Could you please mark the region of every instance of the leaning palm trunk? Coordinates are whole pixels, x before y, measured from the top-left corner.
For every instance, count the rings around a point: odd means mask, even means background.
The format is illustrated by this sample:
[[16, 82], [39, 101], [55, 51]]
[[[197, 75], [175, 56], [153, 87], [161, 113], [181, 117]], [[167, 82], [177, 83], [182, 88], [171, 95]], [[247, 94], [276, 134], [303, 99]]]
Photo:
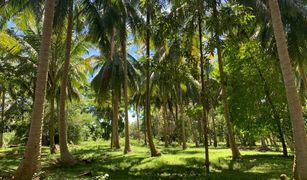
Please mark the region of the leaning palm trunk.
[[272, 23], [275, 36], [280, 63], [284, 81], [285, 85], [288, 105], [293, 128], [293, 135], [295, 148], [295, 152], [294, 173], [296, 179], [307, 179], [307, 141], [302, 110], [302, 107], [300, 103], [298, 94], [295, 86], [294, 77], [289, 56], [287, 44], [280, 13], [278, 2], [277, 0], [269, 0], [270, 11], [271, 15]]
[[[228, 132], [229, 144], [232, 151], [232, 159], [236, 159], [240, 157], [241, 156], [235, 140], [234, 132], [233, 131], [233, 127], [232, 123], [230, 119], [229, 104], [227, 99], [228, 97], [227, 89], [226, 84], [226, 79], [223, 67], [222, 56], [221, 48], [219, 42], [219, 33], [218, 35], [219, 29], [219, 25], [220, 24], [216, 23], [215, 29], [216, 35], [215, 33], [215, 38], [217, 45], [218, 60], [219, 72], [221, 80], [222, 96], [223, 103], [224, 109], [224, 115], [226, 123], [227, 130]], [[215, 1], [213, 9], [213, 14], [216, 19], [218, 15], [217, 8], [217, 2]]]
[[150, 9], [149, 0], [147, 0], [147, 26], [146, 45], [146, 53], [147, 57], [146, 70], [146, 95], [145, 112], [146, 130], [148, 139], [148, 143], [150, 148], [151, 154], [151, 156], [159, 156], [162, 154], [160, 154], [155, 147], [153, 140], [151, 125], [150, 114]]
[[268, 102], [271, 107], [273, 114], [274, 119], [275, 119], [279, 136], [277, 137], [279, 138], [281, 143], [282, 143], [283, 153], [284, 156], [288, 156], [288, 153], [286, 144], [284, 136], [284, 133], [282, 129], [281, 123], [281, 119], [278, 113], [278, 112], [275, 107], [271, 98], [271, 97], [268, 84], [256, 62], [255, 65], [255, 66], [261, 79], [263, 82], [264, 88], [264, 92], [268, 101]]
[[26, 146], [24, 156], [17, 170], [15, 175], [15, 179], [22, 180], [27, 180], [31, 179], [35, 172], [39, 171], [40, 165], [41, 146], [42, 132], [42, 125], [45, 94], [47, 80], [48, 68], [48, 60], [50, 44], [51, 40], [52, 28], [54, 12], [54, 0], [47, 0], [45, 3], [45, 9], [42, 39], [39, 52], [37, 74], [36, 83], [34, 104], [32, 114], [29, 136]]
[[69, 0], [68, 15], [68, 22], [66, 38], [65, 57], [64, 65], [63, 70], [63, 74], [61, 83], [60, 96], [60, 104], [59, 125], [59, 129], [60, 151], [60, 155], [61, 153], [60, 159], [62, 164], [67, 165], [73, 164], [76, 162], [75, 161], [73, 157], [70, 153], [68, 149], [67, 141], [67, 120], [65, 115], [66, 109], [66, 101], [67, 91], [66, 93], [68, 77], [70, 61], [71, 39], [72, 39], [73, 17], [73, 0]]
[[[217, 50], [218, 54], [218, 62], [220, 75], [221, 81], [222, 92], [222, 96], [224, 108], [224, 116], [225, 118], [228, 135], [229, 140], [229, 144], [232, 151], [232, 159], [236, 159], [240, 157], [241, 156], [235, 140], [235, 138], [233, 130], [233, 126], [230, 120], [229, 104], [228, 103], [227, 97], [228, 97], [226, 84], [225, 79], [225, 74], [223, 68], [222, 60], [222, 56], [220, 48], [218, 46]], [[218, 38], [217, 39], [218, 41]]]
[[124, 26], [123, 30], [123, 34], [124, 34], [122, 38], [123, 38], [121, 43], [122, 43], [123, 62], [124, 70], [124, 94], [125, 112], [125, 143], [124, 154], [126, 154], [129, 152], [131, 152], [130, 142], [129, 135], [129, 128], [128, 111], [128, 94], [127, 90], [128, 82], [128, 78], [127, 61], [126, 43], [126, 37], [127, 39], [126, 32], [127, 34], [126, 26], [126, 22], [124, 21], [123, 27]]

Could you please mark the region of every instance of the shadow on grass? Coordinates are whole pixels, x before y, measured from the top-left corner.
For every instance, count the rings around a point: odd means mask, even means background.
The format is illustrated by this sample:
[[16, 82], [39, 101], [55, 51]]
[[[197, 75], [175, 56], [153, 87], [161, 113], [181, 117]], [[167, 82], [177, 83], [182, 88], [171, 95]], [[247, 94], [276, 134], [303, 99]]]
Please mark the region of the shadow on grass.
[[227, 158], [219, 158], [217, 162], [212, 163], [211, 166], [222, 173], [227, 174], [239, 174], [247, 172], [251, 172], [257, 176], [253, 178], [262, 177], [262, 179], [267, 179], [271, 178], [278, 179], [281, 174], [286, 174], [291, 176], [291, 169], [293, 160], [293, 156], [283, 157], [285, 156], [279, 155], [270, 155], [262, 154], [260, 155], [246, 155], [242, 156], [242, 159], [236, 160], [232, 160], [231, 157]]
[[[171, 164], [165, 161], [152, 161], [157, 159], [140, 155], [136, 152], [133, 154], [126, 155], [118, 154], [109, 154], [112, 150], [108, 148], [99, 147], [96, 149], [77, 149], [73, 151], [74, 156], [80, 160], [80, 163], [70, 167], [49, 167], [44, 169], [52, 178], [57, 179], [61, 177], [68, 179], [80, 179], [79, 175], [83, 174], [87, 174], [87, 176], [83, 176], [82, 179], [92, 179], [97, 176], [108, 174], [110, 179], [183, 179], [271, 179], [269, 178], [278, 179], [279, 175], [284, 173], [289, 175], [291, 171], [292, 161], [293, 157], [285, 157], [277, 155], [245, 155], [239, 160], [234, 161], [229, 157], [218, 158], [220, 159], [211, 163], [211, 172], [208, 174], [205, 173], [204, 162], [203, 158], [187, 156], [182, 158], [184, 163], [182, 164]], [[163, 152], [167, 152], [169, 154], [195, 154], [200, 152], [196, 151], [185, 151], [173, 149], [164, 149]], [[90, 158], [90, 162], [87, 163], [83, 162], [83, 158]], [[115, 150], [115, 152], [121, 152], [121, 150]], [[137, 168], [142, 165], [142, 168]], [[151, 166], [146, 165], [151, 164]]]
[[10, 148], [6, 149], [0, 153], [0, 177], [5, 176], [6, 176], [8, 172], [10, 172], [14, 171], [15, 167], [16, 169], [22, 157], [24, 151], [24, 147], [13, 147], [15, 148]]
[[186, 154], [186, 155], [190, 154], [190, 155], [194, 154], [198, 154], [204, 152], [200, 150], [194, 150], [186, 149], [188, 150], [176, 149], [171, 149], [165, 148], [167, 149], [164, 149], [160, 152], [163, 154], [174, 154], [172, 155], [181, 154]]
[[[204, 159], [196, 154], [202, 153], [202, 150], [192, 148], [184, 151], [178, 148], [164, 148], [161, 152], [165, 154], [172, 155], [176, 158], [179, 158], [181, 163], [176, 164], [168, 161], [168, 159], [162, 157], [154, 158], [150, 158], [146, 148], [127, 155], [122, 155], [122, 149], [118, 150], [112, 150], [106, 145], [98, 145], [100, 146], [85, 147], [81, 146], [72, 150], [74, 157], [79, 160], [78, 164], [68, 167], [61, 167], [48, 161], [49, 153], [46, 149], [43, 152], [44, 161], [49, 162], [43, 168], [48, 179], [89, 179], [106, 174], [108, 174], [110, 179], [187, 179], [271, 179], [269, 178], [278, 179], [279, 175], [284, 173], [289, 176], [291, 172], [293, 156], [285, 157], [278, 155], [267, 154], [245, 155], [239, 160], [234, 161], [229, 157], [221, 157], [211, 162], [211, 173], [205, 174]], [[13, 148], [0, 153], [0, 176], [4, 177], [12, 173], [17, 166], [24, 150], [24, 146], [19, 148]], [[85, 176], [78, 177], [83, 174]]]

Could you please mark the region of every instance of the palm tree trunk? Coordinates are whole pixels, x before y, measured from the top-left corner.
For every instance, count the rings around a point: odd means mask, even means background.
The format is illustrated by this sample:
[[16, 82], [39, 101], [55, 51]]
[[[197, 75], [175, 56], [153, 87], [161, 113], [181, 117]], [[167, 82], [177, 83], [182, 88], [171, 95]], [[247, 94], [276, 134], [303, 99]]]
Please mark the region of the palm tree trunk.
[[5, 103], [5, 90], [6, 89], [2, 88], [2, 100], [1, 111], [1, 115], [0, 130], [0, 148], [2, 148], [4, 144], [4, 139], [3, 135], [4, 131], [4, 119]]
[[48, 68], [48, 63], [49, 51], [51, 40], [52, 28], [54, 12], [54, 0], [47, 0], [45, 3], [45, 9], [42, 39], [39, 52], [37, 73], [35, 93], [35, 97], [31, 121], [29, 136], [26, 146], [24, 156], [17, 170], [15, 175], [15, 179], [22, 180], [27, 180], [31, 179], [34, 173], [40, 169], [41, 142], [42, 136], [42, 125], [45, 94], [47, 80]]
[[209, 153], [208, 144], [208, 119], [206, 105], [204, 101], [206, 97], [206, 90], [204, 78], [204, 66], [203, 53], [202, 34], [202, 18], [201, 11], [199, 11], [198, 18], [199, 35], [200, 51], [200, 60], [201, 78], [201, 86], [202, 86], [201, 90], [201, 94], [203, 110], [203, 126], [204, 132], [203, 130], [204, 136], [205, 154], [205, 162], [206, 172], [209, 173], [210, 169]]
[[147, 62], [146, 65], [146, 98], [145, 117], [147, 134], [149, 146], [150, 146], [151, 156], [160, 156], [161, 154], [161, 153], [157, 151], [154, 144], [152, 135], [150, 111], [150, 69], [150, 9], [149, 0], [147, 0], [147, 26], [146, 45]]
[[55, 140], [54, 142], [55, 130], [54, 126], [55, 118], [54, 114], [55, 112], [55, 99], [54, 94], [55, 93], [51, 92], [52, 96], [51, 94], [50, 105], [50, 114], [49, 127], [49, 131], [50, 147], [50, 153], [52, 154], [56, 153]]
[[112, 123], [112, 148], [114, 147], [116, 149], [120, 149], [119, 139], [118, 128], [118, 119], [119, 103], [119, 96], [117, 91], [115, 90], [113, 90], [112, 99], [113, 114]]
[[180, 115], [181, 123], [182, 139], [182, 148], [183, 150], [187, 149], [186, 139], [185, 126], [185, 122], [184, 120], [182, 108], [183, 108], [181, 104], [180, 105], [179, 109], [180, 113], [179, 113]]
[[271, 133], [268, 137], [269, 141], [271, 146], [275, 148], [277, 151], [279, 148], [276, 142], [275, 142], [273, 134]]
[[139, 108], [137, 104], [136, 106], [136, 114], [137, 128], [137, 138], [140, 143], [140, 129], [139, 114]]
[[298, 69], [299, 67], [299, 72], [302, 77], [303, 82], [304, 86], [304, 88], [305, 98], [307, 95], [307, 79], [306, 74], [304, 68], [304, 64], [300, 63], [299, 62]]
[[261, 137], [261, 150], [264, 151], [269, 151], [270, 150], [268, 146], [267, 145], [265, 137]]
[[[229, 141], [230, 147], [232, 151], [232, 159], [236, 159], [240, 157], [241, 156], [235, 140], [235, 136], [234, 135], [232, 121], [231, 123], [230, 116], [229, 108], [228, 99], [227, 101], [228, 96], [226, 84], [226, 80], [224, 70], [223, 68], [222, 55], [219, 42], [219, 37], [218, 30], [219, 32], [219, 27], [218, 23], [216, 23], [215, 32], [215, 39], [217, 44], [218, 62], [220, 76], [221, 80], [222, 96], [224, 108], [224, 115], [226, 123], [227, 131], [228, 131]], [[217, 17], [218, 14], [216, 6], [217, 5], [215, 1], [213, 11], [214, 17]]]
[[212, 115], [212, 123], [213, 137], [213, 143], [214, 147], [217, 147], [217, 139], [216, 129], [215, 125], [216, 127], [215, 122], [215, 117], [216, 116]]
[[[229, 136], [227, 130], [226, 131], [227, 128], [228, 127], [224, 127], [226, 128], [225, 130], [224, 128], [225, 135], [226, 147], [229, 148], [230, 148]], [[245, 140], [242, 142], [246, 144], [246, 140]]]
[[167, 121], [167, 112], [166, 103], [164, 100], [162, 109], [164, 124], [164, 141], [165, 147], [168, 147], [168, 130], [167, 126], [168, 128]]
[[[119, 95], [117, 92], [117, 90], [113, 89], [112, 94], [112, 109], [113, 107], [112, 114], [112, 126], [111, 143], [111, 148], [113, 148], [120, 149], [118, 133], [118, 113], [119, 99]], [[110, 42], [111, 42], [110, 53], [110, 57], [114, 62], [115, 47], [115, 43], [116, 29], [114, 26], [112, 29], [111, 39]]]
[[183, 106], [182, 102], [183, 104], [182, 95], [182, 91], [179, 86], [178, 84], [179, 98], [179, 103], [180, 101], [179, 108], [179, 113], [181, 122], [181, 126], [182, 140], [182, 148], [183, 150], [187, 149], [186, 138], [185, 127], [185, 123], [183, 113]]
[[[222, 92], [222, 96], [224, 108], [224, 115], [226, 123], [227, 130], [228, 132], [229, 144], [232, 151], [232, 159], [236, 159], [240, 157], [241, 156], [235, 140], [233, 129], [233, 126], [230, 120], [230, 117], [229, 106], [227, 98], [228, 96], [226, 84], [225, 75], [223, 68], [221, 51], [219, 47], [217, 47], [218, 57], [218, 62], [220, 75], [221, 81]], [[217, 39], [218, 41], [218, 36]]]
[[65, 55], [63, 71], [60, 93], [60, 104], [59, 125], [59, 129], [60, 151], [60, 161], [65, 165], [70, 165], [75, 163], [75, 161], [72, 155], [70, 154], [67, 143], [67, 127], [66, 110], [66, 106], [67, 86], [69, 69], [70, 61], [71, 39], [72, 39], [73, 17], [73, 0], [69, 0], [68, 15], [68, 22], [66, 38]]
[[195, 131], [196, 127], [195, 126], [193, 122], [192, 124], [192, 120], [189, 116], [189, 124], [191, 125], [191, 129], [193, 137], [193, 139], [195, 143], [195, 147], [199, 147], [199, 137], [197, 135], [197, 131]]
[[203, 129], [204, 131], [203, 124], [203, 118], [199, 118], [197, 119], [198, 127], [197, 127], [199, 139], [199, 143], [201, 143], [205, 144], [204, 141], [204, 136]]
[[303, 115], [302, 111], [302, 107], [300, 103], [298, 94], [295, 86], [294, 77], [289, 56], [287, 44], [280, 13], [278, 2], [277, 0], [269, 0], [270, 11], [275, 38], [282, 72], [285, 85], [289, 110], [293, 128], [293, 134], [295, 147], [295, 151], [296, 163], [294, 163], [295, 177], [299, 179], [307, 179], [307, 140], [306, 135]]
[[144, 125], [144, 145], [148, 146], [147, 145], [147, 128], [146, 113], [146, 107], [145, 109], [146, 105], [146, 101], [144, 104], [143, 117], [144, 115], [144, 123], [143, 121]]
[[127, 39], [126, 32], [127, 34], [126, 26], [126, 22], [124, 21], [123, 27], [124, 25], [124, 29], [123, 31], [124, 35], [122, 38], [122, 42], [121, 40], [122, 46], [123, 59], [124, 73], [124, 94], [125, 112], [125, 143], [124, 154], [126, 154], [129, 152], [131, 152], [130, 142], [129, 135], [129, 128], [128, 111], [128, 94], [127, 90], [128, 82], [128, 78], [127, 61], [126, 43], [126, 37]]
[[283, 154], [284, 156], [288, 156], [287, 148], [285, 140], [284, 135], [281, 124], [281, 118], [280, 118], [276, 109], [271, 98], [270, 91], [269, 92], [269, 87], [266, 80], [263, 75], [257, 63], [254, 63], [260, 77], [264, 84], [264, 89], [266, 96], [267, 99], [269, 104], [270, 104], [273, 114], [274, 119], [275, 119], [279, 136], [280, 142], [281, 140], [283, 150]]

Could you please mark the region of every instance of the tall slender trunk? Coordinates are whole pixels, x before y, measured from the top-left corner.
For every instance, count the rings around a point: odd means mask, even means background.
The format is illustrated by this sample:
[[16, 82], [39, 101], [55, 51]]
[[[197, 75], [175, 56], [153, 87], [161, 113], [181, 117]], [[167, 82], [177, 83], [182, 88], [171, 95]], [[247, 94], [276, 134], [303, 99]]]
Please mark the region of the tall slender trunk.
[[305, 97], [304, 95], [305, 99], [307, 95], [307, 79], [306, 74], [304, 68], [304, 64], [303, 63], [299, 63], [298, 66], [299, 72], [302, 77], [303, 82], [304, 86], [304, 91]]
[[70, 165], [75, 163], [75, 161], [73, 157], [70, 153], [68, 148], [67, 131], [66, 107], [67, 85], [69, 72], [70, 60], [71, 42], [72, 38], [73, 20], [73, 0], [69, 0], [68, 11], [68, 19], [67, 17], [68, 22], [67, 29], [65, 47], [65, 55], [62, 79], [61, 83], [60, 96], [60, 104], [59, 125], [59, 130], [60, 152], [60, 160], [62, 164], [66, 165]]
[[124, 73], [124, 94], [125, 112], [125, 143], [124, 154], [126, 154], [129, 152], [131, 152], [130, 142], [129, 135], [129, 128], [128, 111], [128, 94], [127, 90], [128, 82], [128, 77], [127, 62], [127, 58], [126, 43], [127, 33], [126, 26], [126, 22], [124, 19], [123, 26], [123, 32], [121, 33], [124, 33], [122, 41], [121, 40], [122, 46], [123, 59]]
[[303, 86], [300, 87], [299, 91], [301, 102], [301, 103], [303, 106], [304, 107], [305, 107], [307, 94], [307, 79], [306, 74], [304, 69], [304, 65], [303, 63], [299, 63], [298, 66], [299, 72], [302, 78]]
[[163, 110], [162, 114], [163, 112], [164, 127], [164, 141], [165, 147], [168, 147], [169, 143], [168, 145], [168, 127], [167, 116], [167, 112], [166, 103], [164, 99], [163, 103], [162, 112]]
[[199, 118], [197, 119], [198, 127], [197, 128], [199, 136], [199, 143], [201, 143], [205, 144], [204, 141], [204, 136], [203, 129], [204, 131], [203, 124], [203, 118]]
[[4, 118], [5, 114], [4, 116], [5, 106], [5, 90], [2, 86], [2, 100], [1, 111], [1, 115], [0, 130], [0, 148], [2, 148], [4, 144], [4, 135], [3, 137], [4, 129], [4, 120], [5, 116]]
[[54, 12], [54, 0], [47, 0], [45, 3], [45, 8], [43, 28], [43, 32], [42, 39], [39, 52], [37, 73], [35, 93], [35, 97], [31, 121], [29, 136], [26, 146], [24, 156], [17, 170], [15, 175], [15, 179], [22, 180], [27, 180], [31, 179], [34, 173], [40, 169], [41, 142], [42, 136], [42, 125], [45, 94], [47, 80], [48, 68], [48, 64], [49, 50], [51, 41], [52, 27]]
[[[111, 148], [113, 148], [120, 149], [118, 133], [118, 113], [119, 95], [117, 91], [118, 90], [113, 89], [112, 92], [112, 109], [113, 107], [112, 114], [112, 125], [111, 142]], [[114, 61], [115, 48], [115, 44], [116, 28], [114, 27], [112, 28], [111, 41], [110, 54], [110, 58]]]
[[195, 127], [196, 128], [194, 124], [193, 122], [192, 124], [192, 120], [193, 119], [189, 118], [189, 122], [191, 126], [192, 133], [194, 142], [195, 142], [195, 147], [199, 147], [199, 137], [197, 135], [197, 131], [195, 131]]
[[230, 116], [229, 108], [228, 99], [227, 101], [228, 96], [226, 84], [225, 74], [223, 68], [222, 60], [222, 56], [221, 51], [219, 47], [217, 47], [218, 57], [219, 70], [220, 74], [222, 90], [222, 96], [224, 108], [224, 116], [226, 123], [227, 130], [228, 132], [229, 144], [232, 151], [232, 159], [236, 159], [240, 157], [241, 156], [235, 140], [235, 136], [234, 135], [232, 121], [231, 123]]
[[[179, 117], [178, 106], [178, 102], [176, 102], [175, 105], [175, 127], [179, 129], [179, 132], [181, 128], [178, 126], [180, 125], [179, 122]], [[179, 145], [182, 145], [182, 138], [180, 142], [180, 138], [179, 140]]]
[[179, 112], [180, 115], [181, 123], [182, 139], [182, 148], [183, 150], [187, 149], [186, 139], [185, 124], [184, 118], [183, 115], [183, 111], [182, 107], [183, 108], [181, 104], [180, 105], [179, 110], [180, 114]]
[[119, 102], [119, 95], [117, 91], [115, 90], [113, 90], [112, 99], [112, 103], [113, 111], [112, 116], [113, 114], [112, 123], [112, 148], [120, 149], [119, 139], [118, 126], [118, 120]]
[[271, 98], [270, 91], [269, 92], [269, 87], [266, 80], [263, 75], [257, 63], [255, 63], [255, 66], [262, 81], [264, 85], [264, 91], [269, 104], [270, 105], [273, 112], [273, 115], [276, 123], [279, 136], [279, 140], [281, 141], [283, 150], [283, 155], [286, 156], [288, 155], [287, 148], [285, 140], [284, 135], [281, 124], [281, 119], [278, 113], [278, 112], [275, 107]]
[[54, 92], [51, 92], [50, 107], [50, 112], [49, 127], [49, 131], [50, 147], [50, 153], [52, 154], [56, 153], [55, 140], [54, 142], [55, 130], [54, 125], [55, 119], [55, 115], [54, 117], [55, 111], [55, 99]]
[[216, 127], [215, 122], [215, 116], [214, 115], [210, 116], [212, 117], [212, 123], [213, 137], [213, 143], [214, 147], [217, 147], [217, 138], [216, 129], [215, 125]]
[[146, 98], [145, 117], [146, 123], [147, 129], [146, 127], [147, 132], [149, 147], [150, 145], [151, 156], [160, 156], [161, 154], [162, 153], [158, 152], [154, 144], [152, 135], [150, 111], [150, 93], [151, 95], [150, 88], [150, 23], [150, 7], [149, 0], [147, 0], [147, 24], [146, 43], [146, 53], [147, 57], [146, 70]]
[[206, 90], [204, 76], [204, 60], [203, 53], [202, 34], [202, 14], [201, 16], [202, 8], [198, 13], [198, 22], [199, 32], [200, 58], [201, 79], [201, 94], [203, 110], [203, 122], [204, 136], [205, 154], [205, 162], [206, 172], [209, 173], [210, 169], [209, 153], [208, 144], [208, 119], [206, 105], [208, 106], [209, 105], [204, 102], [206, 97]]
[[[229, 148], [230, 148], [229, 136], [227, 130], [226, 131], [225, 129], [225, 133], [226, 147]], [[246, 139], [245, 141], [244, 139], [243, 144], [245, 143], [246, 145]], [[227, 127], [225, 128], [227, 129]]]
[[278, 150], [279, 148], [276, 142], [275, 142], [273, 134], [271, 134], [268, 136], [269, 142], [270, 140], [270, 145]]
[[261, 137], [261, 150], [264, 151], [269, 151], [270, 149], [267, 145], [265, 137]]
[[137, 138], [140, 143], [140, 129], [139, 114], [139, 108], [137, 104], [136, 106], [136, 114], [137, 128]]
[[146, 105], [146, 101], [144, 104], [143, 117], [144, 115], [144, 123], [143, 121], [144, 125], [144, 145], [148, 146], [147, 145], [147, 128], [146, 113], [146, 109], [145, 111], [146, 107], [145, 109]]
[[56, 93], [56, 84], [55, 80], [56, 72], [55, 74], [56, 65], [57, 53], [53, 53], [52, 56], [52, 58], [49, 67], [50, 81], [51, 85], [50, 90], [51, 91], [49, 97], [49, 106], [50, 116], [48, 124], [49, 137], [50, 147], [49, 145], [50, 153], [50, 154], [54, 154], [56, 153], [55, 138], [55, 123], [56, 121], [55, 116], [56, 118], [55, 113], [57, 113], [55, 109]]
[[287, 44], [280, 13], [278, 2], [277, 0], [269, 0], [270, 11], [271, 15], [272, 23], [276, 41], [279, 58], [287, 95], [287, 100], [290, 114], [290, 118], [292, 122], [293, 130], [293, 135], [295, 147], [295, 153], [296, 163], [294, 163], [294, 174], [297, 179], [307, 179], [307, 141], [303, 116], [302, 107], [300, 103], [298, 94], [295, 86], [294, 77], [289, 56]]
[[[215, 40], [217, 44], [216, 46], [218, 55], [218, 61], [219, 71], [221, 82], [222, 94], [222, 98], [224, 109], [224, 116], [226, 123], [227, 130], [228, 132], [230, 147], [232, 151], [232, 159], [236, 159], [240, 157], [241, 156], [235, 140], [235, 138], [233, 130], [233, 126], [230, 118], [229, 105], [227, 98], [228, 98], [227, 87], [226, 83], [226, 79], [223, 67], [222, 54], [220, 44], [219, 33], [219, 25], [220, 24], [216, 23], [215, 30]], [[217, 19], [218, 14], [217, 9], [217, 5], [216, 1], [215, 1], [213, 9], [213, 14]]]
[[183, 150], [187, 149], [186, 139], [185, 124], [183, 113], [183, 106], [182, 91], [179, 86], [178, 84], [179, 96], [179, 113], [181, 122], [181, 126], [182, 142], [182, 148]]

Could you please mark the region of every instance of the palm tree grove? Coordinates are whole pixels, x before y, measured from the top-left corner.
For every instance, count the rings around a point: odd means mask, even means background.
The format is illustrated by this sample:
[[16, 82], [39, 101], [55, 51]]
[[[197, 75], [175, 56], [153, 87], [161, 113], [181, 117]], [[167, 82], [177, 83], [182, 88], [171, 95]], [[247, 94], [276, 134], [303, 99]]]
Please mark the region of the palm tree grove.
[[307, 0], [0, 0], [0, 179], [29, 180], [67, 180], [92, 180], [179, 179], [264, 180], [268, 179], [285, 180], [307, 180]]

